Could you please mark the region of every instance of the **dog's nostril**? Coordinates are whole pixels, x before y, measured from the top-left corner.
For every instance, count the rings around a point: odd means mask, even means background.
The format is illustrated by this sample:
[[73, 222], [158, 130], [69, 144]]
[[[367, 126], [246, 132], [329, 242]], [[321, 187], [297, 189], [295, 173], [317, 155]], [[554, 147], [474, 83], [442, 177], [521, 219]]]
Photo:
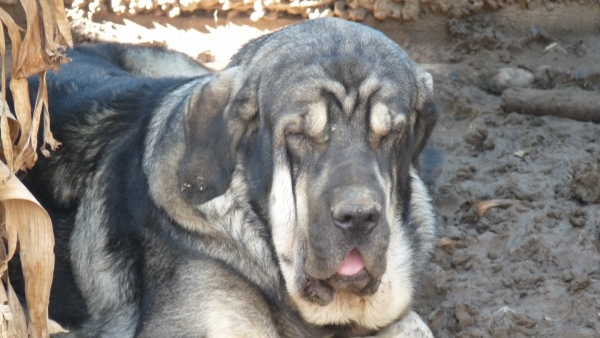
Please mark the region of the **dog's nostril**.
[[334, 209], [332, 216], [334, 225], [347, 233], [353, 233], [367, 235], [379, 224], [380, 216], [379, 207], [375, 205], [366, 207], [365, 206], [349, 205], [344, 205]]

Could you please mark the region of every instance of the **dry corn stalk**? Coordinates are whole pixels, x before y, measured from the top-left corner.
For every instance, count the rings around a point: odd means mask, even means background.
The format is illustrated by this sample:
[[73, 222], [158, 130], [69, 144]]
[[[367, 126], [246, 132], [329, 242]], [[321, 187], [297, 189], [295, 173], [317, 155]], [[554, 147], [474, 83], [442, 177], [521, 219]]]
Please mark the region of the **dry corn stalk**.
[[[4, 10], [0, 8], [0, 52], [2, 66], [1, 74], [0, 127], [0, 231], [0, 273], [3, 286], [0, 290], [0, 337], [14, 338], [31, 337], [49, 337], [48, 322], [48, 304], [54, 266], [54, 241], [51, 222], [47, 213], [13, 174], [20, 169], [32, 168], [37, 158], [38, 129], [43, 115], [44, 124], [42, 154], [49, 156], [46, 144], [54, 150], [61, 144], [53, 138], [49, 128], [48, 100], [46, 84], [46, 71], [57, 71], [60, 65], [66, 62], [65, 49], [72, 46], [72, 39], [62, 0], [21, 0], [27, 19], [27, 30], [22, 41], [20, 28]], [[27, 316], [23, 310], [10, 284], [7, 268], [8, 262], [19, 247], [20, 257], [24, 277], [27, 308]], [[10, 86], [15, 114], [11, 112], [6, 100], [7, 91], [5, 65], [6, 45], [4, 39], [5, 26], [12, 43], [12, 57], [13, 63]], [[39, 74], [39, 87], [32, 115], [27, 77]]]
[[[51, 221], [46, 212], [17, 178], [13, 177], [0, 186], [0, 194], [1, 210], [6, 248], [3, 241], [0, 249], [0, 272], [7, 289], [0, 288], [0, 298], [3, 315], [1, 328], [7, 330], [2, 337], [17, 338], [26, 337], [28, 332], [30, 337], [49, 337], [48, 330], [48, 315], [47, 311], [54, 264], [54, 257], [53, 250], [54, 242]], [[25, 326], [25, 317], [18, 300], [9, 282], [7, 271], [7, 264], [14, 254], [19, 242], [21, 264], [25, 280], [26, 299], [28, 306], [28, 313], [29, 325]], [[0, 176], [12, 175], [7, 166], [0, 162]]]
[[[43, 115], [44, 121], [44, 143], [41, 148], [46, 156], [50, 154], [45, 150], [47, 144], [54, 150], [60, 145], [53, 137], [49, 128], [49, 118], [47, 112], [47, 97], [45, 79], [45, 74], [47, 70], [57, 71], [61, 63], [65, 63], [67, 59], [64, 52], [67, 47], [72, 47], [72, 39], [62, 0], [21, 0], [27, 19], [27, 30], [22, 41], [18, 27], [9, 15], [0, 8], [0, 20], [6, 27], [12, 43], [13, 66], [10, 87], [13, 97], [15, 113], [17, 122], [11, 126], [9, 122], [11, 114], [6, 103], [4, 61], [2, 65], [2, 125], [1, 133], [2, 139], [2, 153], [3, 159], [13, 173], [21, 169], [31, 168], [37, 159], [37, 132]], [[27, 78], [36, 74], [40, 74], [40, 84], [35, 108], [32, 116]], [[5, 53], [4, 32], [2, 27], [0, 45], [0, 51], [3, 62]]]

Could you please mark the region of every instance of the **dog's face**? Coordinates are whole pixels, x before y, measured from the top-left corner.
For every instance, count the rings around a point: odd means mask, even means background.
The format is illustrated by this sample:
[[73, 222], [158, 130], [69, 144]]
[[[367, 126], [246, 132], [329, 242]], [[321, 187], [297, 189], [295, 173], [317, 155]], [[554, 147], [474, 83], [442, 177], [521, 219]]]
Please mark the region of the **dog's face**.
[[[388, 324], [406, 310], [412, 295], [412, 282], [431, 247], [434, 230], [432, 216], [427, 194], [414, 166], [429, 136], [438, 114], [432, 95], [431, 77], [409, 59], [399, 47], [379, 33], [357, 24], [330, 19], [307, 22], [287, 28], [249, 44], [235, 57], [228, 75], [217, 76], [201, 96], [217, 114], [191, 115], [186, 132], [186, 155], [180, 169], [180, 179], [190, 201], [200, 203], [226, 192], [236, 163], [243, 166], [250, 202], [269, 224], [272, 240], [291, 301], [307, 321], [317, 325], [354, 325], [373, 330]], [[210, 143], [214, 133], [228, 134], [228, 142]], [[207, 170], [206, 161], [217, 163], [212, 170]]]

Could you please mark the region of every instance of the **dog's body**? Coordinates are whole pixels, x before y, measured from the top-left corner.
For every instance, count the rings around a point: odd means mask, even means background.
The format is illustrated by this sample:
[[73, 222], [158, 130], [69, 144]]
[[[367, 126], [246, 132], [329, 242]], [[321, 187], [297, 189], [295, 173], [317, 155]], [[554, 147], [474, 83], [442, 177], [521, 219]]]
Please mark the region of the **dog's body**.
[[437, 118], [430, 77], [395, 44], [377, 32], [360, 25], [330, 18], [294, 25], [249, 43], [235, 56], [227, 70], [214, 74], [177, 53], [124, 45], [102, 45], [77, 49], [69, 55], [74, 60], [48, 79], [52, 128], [62, 147], [21, 178], [52, 216], [55, 230], [57, 263], [49, 316], [72, 329], [78, 337], [342, 337], [375, 334], [391, 337], [411, 329], [427, 333], [427, 327], [409, 310], [415, 282], [431, 250], [434, 238], [434, 220], [427, 192], [417, 172], [418, 159]]

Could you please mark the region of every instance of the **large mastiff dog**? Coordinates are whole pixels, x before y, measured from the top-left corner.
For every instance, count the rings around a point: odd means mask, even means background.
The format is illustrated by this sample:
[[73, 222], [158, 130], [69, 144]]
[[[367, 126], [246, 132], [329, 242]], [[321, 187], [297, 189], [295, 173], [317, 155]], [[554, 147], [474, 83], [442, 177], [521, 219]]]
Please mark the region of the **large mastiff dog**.
[[[111, 44], [77, 48], [69, 53], [73, 61], [48, 78], [51, 118], [55, 136], [64, 146], [20, 177], [49, 212], [55, 226], [57, 262], [49, 316], [71, 329], [71, 335], [83, 337], [320, 337], [387, 336], [412, 337], [431, 335], [425, 325], [410, 309], [419, 275], [432, 249], [435, 230], [430, 199], [419, 173], [419, 157], [438, 117], [430, 75], [410, 60], [400, 47], [377, 31], [358, 24], [334, 19], [319, 19], [296, 24], [248, 43], [233, 59], [226, 70], [213, 74], [183, 55], [158, 49]], [[38, 82], [31, 80], [32, 94]]]

